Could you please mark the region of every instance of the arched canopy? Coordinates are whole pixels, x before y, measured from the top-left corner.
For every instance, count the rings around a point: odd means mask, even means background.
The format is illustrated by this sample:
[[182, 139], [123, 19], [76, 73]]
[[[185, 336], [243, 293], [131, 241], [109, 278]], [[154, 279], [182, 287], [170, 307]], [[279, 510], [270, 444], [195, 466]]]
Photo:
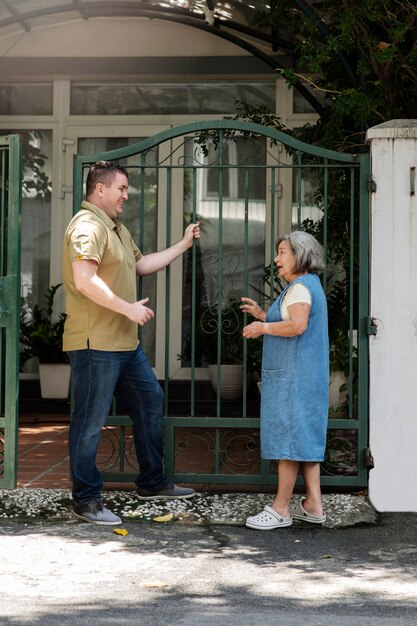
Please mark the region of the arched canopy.
[[[2, 35], [15, 33], [20, 30], [28, 32], [52, 23], [61, 23], [78, 19], [87, 20], [100, 17], [116, 18], [125, 17], [137, 17], [170, 21], [203, 30], [226, 40], [240, 47], [259, 59], [272, 69], [281, 69], [292, 67], [294, 63], [294, 46], [287, 32], [274, 28], [254, 26], [254, 17], [260, 11], [267, 11], [271, 6], [263, 0], [12, 0], [1, 0], [0, 5], [0, 31]], [[321, 104], [304, 84], [300, 82], [294, 86], [301, 93], [317, 112], [321, 113]]]

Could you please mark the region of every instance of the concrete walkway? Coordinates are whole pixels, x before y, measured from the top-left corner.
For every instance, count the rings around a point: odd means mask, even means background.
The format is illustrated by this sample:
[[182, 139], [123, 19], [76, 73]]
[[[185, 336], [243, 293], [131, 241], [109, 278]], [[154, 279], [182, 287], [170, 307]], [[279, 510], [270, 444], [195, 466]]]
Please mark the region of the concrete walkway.
[[[0, 519], [1, 595], [0, 624], [11, 626], [258, 626], [417, 626], [417, 514], [384, 514], [375, 522], [324, 528], [298, 523], [290, 527], [268, 532], [254, 531], [233, 523], [194, 523], [186, 516], [172, 523], [122, 521], [126, 535], [115, 534], [114, 528], [90, 525], [73, 519], [66, 509], [37, 520], [14, 521], [11, 517]], [[208, 519], [218, 518], [218, 510], [242, 502], [238, 496], [213, 498]], [[258, 509], [259, 499], [244, 496], [254, 509]], [[3, 491], [2, 508], [8, 503]]]

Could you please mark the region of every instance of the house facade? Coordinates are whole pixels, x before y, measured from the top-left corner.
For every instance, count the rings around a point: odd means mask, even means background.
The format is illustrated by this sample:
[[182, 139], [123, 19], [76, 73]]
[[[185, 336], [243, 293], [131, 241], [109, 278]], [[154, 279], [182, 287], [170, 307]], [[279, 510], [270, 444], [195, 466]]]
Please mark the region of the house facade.
[[[251, 27], [251, 15], [262, 3], [245, 4], [234, 2], [213, 5], [210, 1], [193, 3], [78, 0], [20, 0], [0, 6], [0, 133], [23, 136], [23, 200], [22, 205], [21, 294], [28, 306], [39, 303], [49, 286], [61, 282], [61, 241], [74, 209], [74, 158], [78, 155], [100, 155], [134, 145], [182, 125], [234, 116], [240, 103], [258, 107], [279, 117], [283, 126], [290, 129], [317, 122], [320, 109], [305, 84], [290, 90], [276, 70], [291, 66], [291, 46], [286, 37]], [[204, 227], [201, 244], [202, 258], [210, 258], [211, 250], [218, 247], [220, 229], [222, 246], [232, 260], [239, 256], [243, 232], [250, 233], [244, 248], [255, 283], [253, 295], [265, 290], [264, 268], [271, 261], [271, 243], [279, 232], [286, 231], [308, 219], [319, 220], [315, 199], [315, 177], [308, 170], [285, 170], [285, 160], [289, 158], [282, 146], [255, 148], [256, 158], [266, 166], [275, 158], [280, 164], [278, 178], [272, 182], [264, 170], [254, 174], [247, 197], [249, 218], [245, 227], [242, 200], [243, 177], [232, 167], [222, 179], [222, 215], [219, 219], [216, 168], [209, 168], [217, 152], [210, 143], [194, 184], [174, 169], [170, 180], [169, 241], [179, 239], [185, 222], [193, 213], [201, 218]], [[147, 208], [146, 237], [141, 234], [142, 223], [134, 210], [141, 191], [133, 175], [126, 220], [135, 237], [142, 239], [145, 252], [165, 247], [167, 240], [166, 181], [156, 180], [154, 171], [146, 179]], [[184, 355], [176, 360], [186, 345], [183, 322], [189, 315], [190, 303], [184, 295], [174, 301], [169, 329], [170, 337], [183, 337], [171, 354], [169, 380], [209, 382], [208, 368], [193, 364]], [[165, 378], [167, 322], [161, 314], [161, 321], [150, 327], [143, 341], [158, 377]], [[142, 286], [161, 309], [164, 304], [166, 279], [162, 273]], [[231, 278], [222, 288], [222, 296], [232, 303], [241, 293], [242, 271], [229, 270]], [[354, 472], [346, 446], [355, 450], [353, 467], [366, 448], [345, 440], [334, 454], [345, 460], [345, 472]], [[234, 165], [242, 163], [247, 154], [239, 139], [228, 143], [224, 162]], [[347, 330], [350, 372], [353, 376], [358, 335], [353, 321]], [[192, 148], [172, 142], [165, 156], [173, 166], [177, 149], [183, 162], [194, 157]], [[186, 269], [177, 266], [170, 277], [170, 293], [183, 293]], [[201, 278], [202, 292], [209, 301], [217, 291], [210, 282], [213, 272], [203, 266]], [[217, 420], [224, 417], [218, 400], [216, 410]], [[351, 403], [347, 419], [357, 419]], [[382, 497], [378, 505], [381, 510], [390, 506]], [[57, 307], [63, 307], [62, 294], [57, 293]], [[134, 169], [136, 163], [128, 158], [123, 162]], [[217, 434], [215, 443], [207, 443], [207, 447], [220, 447]], [[341, 440], [335, 428], [334, 441]], [[195, 189], [190, 201], [189, 188]], [[160, 150], [158, 159], [165, 159]]]

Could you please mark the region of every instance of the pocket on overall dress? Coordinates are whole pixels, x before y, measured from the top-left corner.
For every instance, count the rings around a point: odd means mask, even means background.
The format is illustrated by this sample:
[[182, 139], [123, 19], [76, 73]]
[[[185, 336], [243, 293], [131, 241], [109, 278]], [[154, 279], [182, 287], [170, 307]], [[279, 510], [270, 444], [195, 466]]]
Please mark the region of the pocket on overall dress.
[[261, 399], [263, 412], [266, 411], [272, 416], [276, 413], [278, 409], [289, 402], [290, 390], [288, 380], [288, 372], [284, 368], [268, 369], [262, 369], [262, 394]]

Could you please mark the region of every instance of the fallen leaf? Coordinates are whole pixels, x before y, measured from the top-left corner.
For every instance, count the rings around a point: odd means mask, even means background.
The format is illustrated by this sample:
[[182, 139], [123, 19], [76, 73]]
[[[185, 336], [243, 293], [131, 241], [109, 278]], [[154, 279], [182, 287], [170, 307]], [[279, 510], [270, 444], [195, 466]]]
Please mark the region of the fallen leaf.
[[161, 516], [154, 517], [153, 520], [155, 522], [164, 523], [172, 520], [174, 516], [174, 515], [172, 512]]
[[124, 536], [128, 535], [128, 531], [122, 528], [116, 528], [112, 530], [114, 531], [113, 532], [118, 535]]
[[329, 554], [325, 554], [327, 555], [323, 555], [322, 558], [326, 558], [329, 559], [333, 558], [333, 556]]

